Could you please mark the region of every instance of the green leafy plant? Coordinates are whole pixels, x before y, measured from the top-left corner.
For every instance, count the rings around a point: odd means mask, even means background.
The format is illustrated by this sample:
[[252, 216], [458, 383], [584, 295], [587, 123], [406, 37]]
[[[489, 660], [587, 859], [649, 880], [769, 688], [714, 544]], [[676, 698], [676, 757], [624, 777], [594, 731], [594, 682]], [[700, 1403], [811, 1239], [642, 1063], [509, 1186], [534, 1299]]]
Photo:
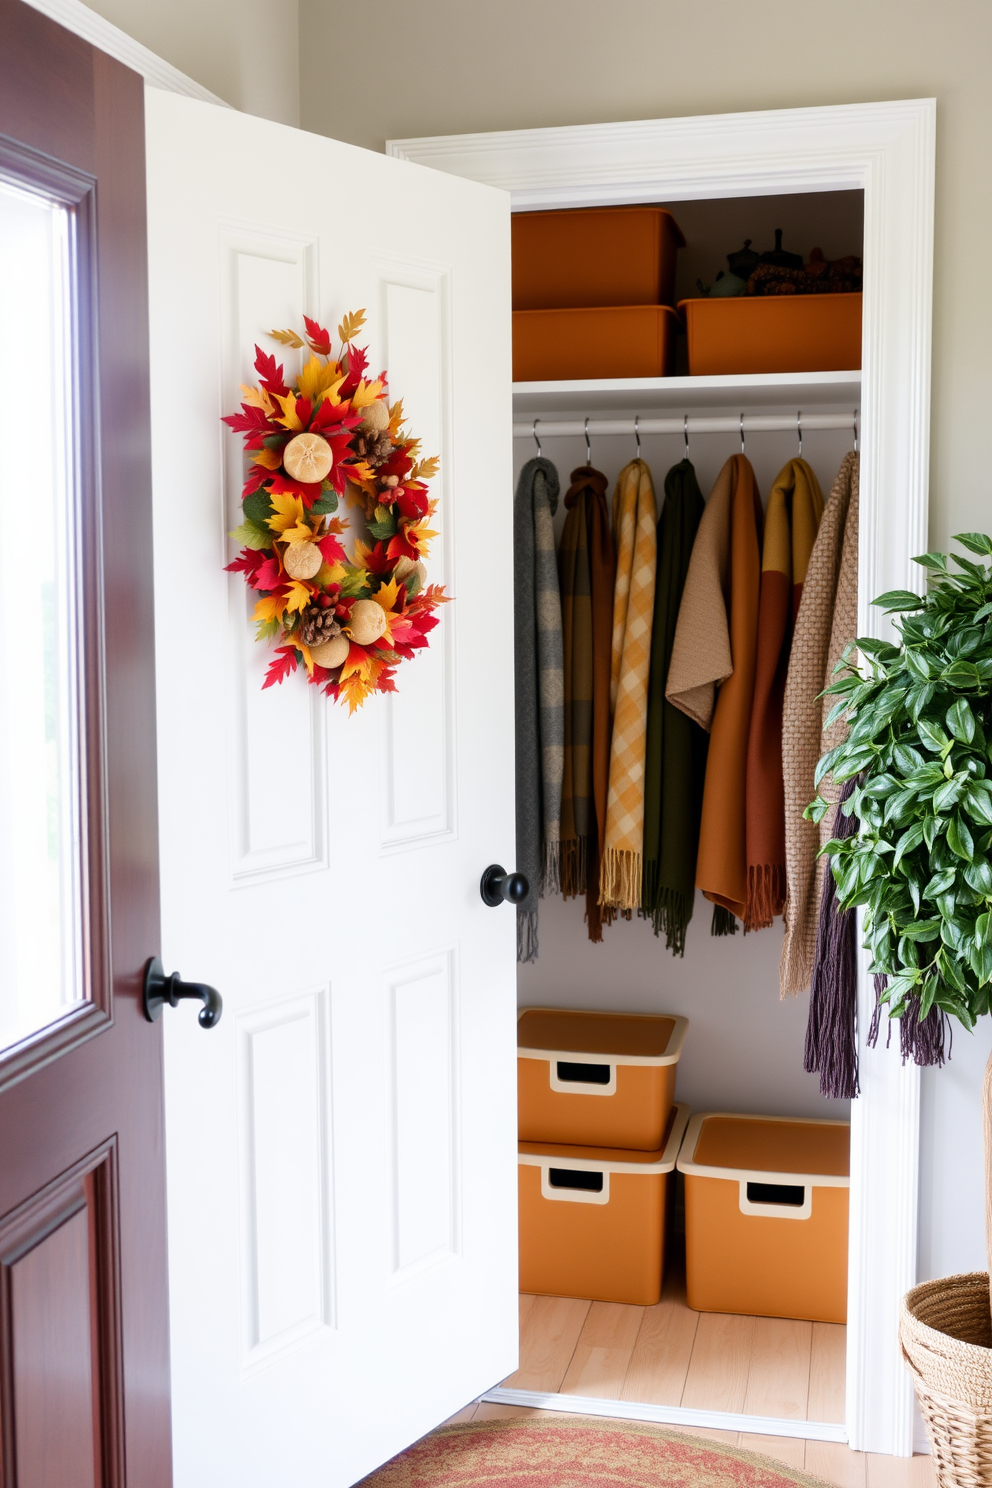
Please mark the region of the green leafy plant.
[[[845, 653], [828, 693], [838, 696], [828, 722], [846, 715], [851, 724], [845, 742], [820, 758], [816, 786], [829, 774], [835, 782], [855, 781], [855, 788], [840, 810], [859, 819], [856, 835], [826, 843], [841, 909], [863, 906], [865, 939], [881, 1004], [887, 1004], [890, 1017], [923, 1020], [936, 1008], [972, 1029], [977, 1018], [989, 1011], [992, 985], [992, 568], [954, 554], [951, 560], [961, 572], [950, 572], [948, 556], [934, 551], [914, 560], [929, 571], [930, 585], [925, 598], [904, 590], [885, 593], [873, 602], [893, 615], [899, 643], [860, 637]], [[992, 537], [970, 532], [954, 539], [980, 558], [992, 559]], [[835, 807], [818, 794], [805, 813], [816, 822]]]

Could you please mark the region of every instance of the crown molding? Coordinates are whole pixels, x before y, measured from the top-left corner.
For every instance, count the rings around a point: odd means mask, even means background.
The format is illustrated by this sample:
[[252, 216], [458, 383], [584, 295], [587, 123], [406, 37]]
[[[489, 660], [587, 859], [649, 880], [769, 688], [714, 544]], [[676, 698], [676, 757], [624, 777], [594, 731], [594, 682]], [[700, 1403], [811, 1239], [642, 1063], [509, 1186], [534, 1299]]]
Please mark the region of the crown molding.
[[26, 0], [32, 7], [142, 76], [149, 85], [223, 107], [231, 107], [225, 101], [179, 70], [79, 0]]

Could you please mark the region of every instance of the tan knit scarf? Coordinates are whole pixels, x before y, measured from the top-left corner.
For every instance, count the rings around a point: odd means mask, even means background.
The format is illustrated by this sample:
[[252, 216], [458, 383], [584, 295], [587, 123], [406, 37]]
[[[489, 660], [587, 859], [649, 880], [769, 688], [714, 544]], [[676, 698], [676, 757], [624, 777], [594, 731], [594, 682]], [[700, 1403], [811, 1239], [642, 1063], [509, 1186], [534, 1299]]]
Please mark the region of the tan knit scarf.
[[[857, 625], [858, 553], [858, 455], [851, 453], [845, 456], [826, 503], [807, 571], [795, 626], [784, 699], [782, 751], [785, 807], [786, 898], [784, 908], [785, 936], [780, 965], [780, 989], [782, 996], [806, 991], [812, 975], [825, 860], [816, 860], [819, 847], [831, 834], [835, 813], [829, 811], [820, 827], [803, 819], [803, 811], [815, 794], [814, 775], [819, 755], [841, 741], [844, 725], [837, 722], [824, 736], [822, 722], [836, 699], [820, 697], [846, 644], [855, 638]], [[840, 789], [827, 780], [819, 787], [828, 799], [836, 799]]]
[[614, 720], [611, 749], [605, 847], [600, 877], [600, 904], [627, 912], [640, 907], [643, 860], [644, 804], [648, 693], [656, 566], [657, 509], [649, 466], [638, 458], [620, 472], [613, 500], [613, 521], [617, 550], [617, 573], [614, 598], [611, 680]]

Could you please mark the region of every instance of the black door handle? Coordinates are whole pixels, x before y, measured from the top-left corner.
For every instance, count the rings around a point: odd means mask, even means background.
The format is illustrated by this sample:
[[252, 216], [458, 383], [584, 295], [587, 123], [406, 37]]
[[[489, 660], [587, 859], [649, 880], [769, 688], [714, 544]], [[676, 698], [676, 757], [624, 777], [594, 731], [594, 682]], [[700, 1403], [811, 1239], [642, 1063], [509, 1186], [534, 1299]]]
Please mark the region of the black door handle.
[[198, 1014], [198, 1020], [202, 1028], [209, 1029], [215, 1027], [221, 1017], [223, 1005], [220, 994], [212, 987], [205, 984], [184, 982], [177, 971], [166, 977], [161, 962], [157, 957], [152, 957], [146, 966], [143, 991], [144, 1010], [149, 1021], [157, 1021], [165, 1004], [176, 1007], [180, 999], [197, 999], [204, 1003]]
[[502, 866], [494, 864], [486, 869], [481, 879], [480, 890], [483, 901], [490, 907], [496, 907], [503, 901], [518, 904], [529, 894], [529, 882], [525, 875], [518, 873], [506, 873]]

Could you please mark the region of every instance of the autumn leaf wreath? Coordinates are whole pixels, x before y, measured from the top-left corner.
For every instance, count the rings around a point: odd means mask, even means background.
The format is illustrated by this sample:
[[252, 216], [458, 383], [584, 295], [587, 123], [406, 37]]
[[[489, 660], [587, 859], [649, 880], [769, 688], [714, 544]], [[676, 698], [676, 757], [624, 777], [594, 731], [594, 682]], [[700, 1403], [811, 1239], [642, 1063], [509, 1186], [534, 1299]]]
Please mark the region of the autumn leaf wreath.
[[[438, 459], [420, 457], [420, 442], [405, 431], [402, 400], [388, 404], [386, 372], [367, 380], [368, 352], [353, 342], [365, 322], [364, 310], [346, 315], [338, 329], [341, 353], [334, 357], [329, 332], [305, 316], [306, 336], [287, 330], [269, 333], [282, 346], [311, 353], [295, 383], [288, 385], [283, 367], [256, 345], [257, 387], [242, 386], [241, 412], [223, 418], [232, 430], [243, 435], [250, 464], [242, 495], [243, 521], [231, 536], [243, 546], [226, 571], [240, 572], [258, 596], [254, 611], [258, 640], [278, 640], [262, 688], [283, 682], [302, 662], [309, 682], [354, 711], [374, 692], [396, 691], [395, 666], [428, 645], [428, 634], [439, 622], [434, 612], [446, 599], [442, 585], [427, 585], [424, 564], [431, 538], [438, 534], [428, 526], [438, 504], [428, 496], [426, 482], [438, 473]], [[367, 542], [357, 535], [351, 559], [341, 540], [348, 527], [336, 514], [341, 497], [363, 516]]]

